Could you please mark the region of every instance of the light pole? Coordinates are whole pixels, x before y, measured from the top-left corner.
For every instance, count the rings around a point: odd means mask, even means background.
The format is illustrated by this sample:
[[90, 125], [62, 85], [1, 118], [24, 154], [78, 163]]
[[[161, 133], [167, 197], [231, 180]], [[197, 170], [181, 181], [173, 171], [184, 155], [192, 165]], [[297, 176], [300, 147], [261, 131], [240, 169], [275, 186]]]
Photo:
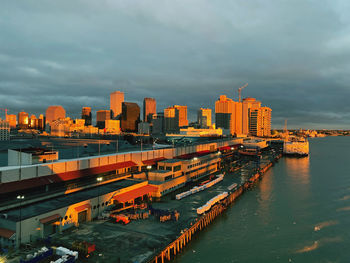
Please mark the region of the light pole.
[[[99, 217], [100, 207], [99, 209], [100, 205], [100, 190], [99, 186], [97, 186], [98, 188], [98, 206], [97, 204], [98, 210], [98, 215]], [[102, 181], [102, 177], [98, 177], [97, 180], [98, 184]]]
[[147, 174], [146, 178], [148, 181], [149, 175], [149, 171], [153, 168], [151, 167], [153, 166], [149, 165], [147, 167]]
[[19, 227], [19, 238], [18, 236], [19, 244], [20, 247], [21, 243], [21, 212], [22, 200], [24, 199], [24, 195], [18, 195], [17, 198], [20, 202], [20, 210], [19, 210], [20, 212], [19, 217], [20, 219], [19, 222], [20, 220], [19, 224], [20, 222]]

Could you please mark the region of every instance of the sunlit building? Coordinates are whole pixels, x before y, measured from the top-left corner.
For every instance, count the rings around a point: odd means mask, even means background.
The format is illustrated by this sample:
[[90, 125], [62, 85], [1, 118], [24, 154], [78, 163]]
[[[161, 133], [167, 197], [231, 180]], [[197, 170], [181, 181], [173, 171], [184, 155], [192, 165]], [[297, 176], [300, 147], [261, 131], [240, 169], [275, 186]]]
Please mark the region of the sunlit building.
[[6, 115], [6, 120], [9, 124], [11, 129], [16, 128], [17, 122], [17, 116], [14, 114], [9, 114], [11, 115]]
[[28, 128], [29, 122], [29, 114], [25, 112], [19, 112], [18, 115], [18, 124], [19, 128], [24, 129]]
[[45, 118], [43, 114], [40, 114], [38, 120], [37, 118], [38, 124], [37, 129], [42, 130], [46, 129], [45, 128]]
[[83, 125], [87, 126], [92, 125], [92, 119], [91, 108], [89, 107], [83, 107], [82, 110], [82, 116], [81, 118], [85, 120], [85, 124]]
[[179, 113], [179, 127], [183, 127], [188, 126], [187, 111], [187, 106], [177, 105], [172, 106], [177, 109]]
[[243, 99], [242, 106], [242, 133], [246, 135], [250, 134], [249, 133], [249, 115], [250, 109], [257, 109], [261, 107], [261, 102], [256, 100], [255, 98], [249, 98], [251, 97]]
[[57, 105], [55, 106], [49, 106], [46, 111], [46, 123], [49, 124], [54, 121], [59, 119], [63, 119], [66, 117], [66, 113], [63, 107], [61, 106], [57, 106]]
[[105, 133], [110, 134], [119, 134], [120, 132], [120, 120], [106, 120], [105, 123]]
[[109, 110], [99, 110], [98, 112], [97, 110], [96, 117], [96, 126], [101, 129], [104, 129], [105, 127], [105, 122], [106, 120], [110, 120], [111, 114]]
[[153, 98], [144, 98], [143, 105], [143, 121], [146, 122], [150, 123], [152, 119], [152, 115], [156, 113], [156, 100]]
[[33, 114], [32, 114], [29, 119], [29, 128], [33, 129], [37, 129], [38, 125], [38, 121], [35, 115]]
[[138, 130], [138, 124], [140, 121], [140, 107], [135, 103], [127, 102], [123, 102], [122, 105], [121, 125], [121, 130], [125, 132], [137, 132]]
[[118, 117], [122, 112], [122, 104], [124, 101], [124, 93], [119, 91], [116, 91], [110, 94], [110, 108], [113, 119], [114, 118]]
[[167, 133], [178, 133], [180, 132], [179, 119], [179, 111], [177, 108], [173, 107], [169, 107], [165, 109], [164, 110], [164, 132]]
[[220, 95], [220, 99], [216, 101], [215, 106], [215, 114], [216, 128], [221, 128], [223, 129], [225, 133], [234, 134], [235, 130], [234, 129], [234, 120], [235, 106], [235, 102], [231, 99], [226, 97], [228, 96], [225, 95]]
[[197, 113], [197, 121], [199, 125], [200, 128], [209, 128], [212, 124], [211, 118], [212, 116], [212, 110], [210, 109], [200, 108]]
[[261, 107], [259, 108], [251, 108], [249, 112], [249, 131], [250, 135], [262, 137], [269, 136], [271, 135], [271, 112], [272, 110], [268, 107]]

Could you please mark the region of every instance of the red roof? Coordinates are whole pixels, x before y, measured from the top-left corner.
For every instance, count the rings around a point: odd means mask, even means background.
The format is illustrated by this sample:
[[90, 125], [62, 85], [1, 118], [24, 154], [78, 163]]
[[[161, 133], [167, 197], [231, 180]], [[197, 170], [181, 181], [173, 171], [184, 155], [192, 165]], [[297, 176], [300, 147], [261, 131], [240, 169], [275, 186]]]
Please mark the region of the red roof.
[[222, 147], [219, 148], [220, 151], [231, 150], [231, 146], [224, 146]]
[[144, 163], [142, 164], [149, 165], [153, 165], [160, 161], [166, 160], [166, 158], [164, 157], [158, 157], [160, 158], [156, 158], [142, 161]]
[[55, 221], [59, 220], [61, 216], [59, 214], [55, 214], [50, 216], [49, 216], [45, 218], [39, 220], [42, 224], [49, 223], [47, 222]]
[[121, 162], [113, 164], [97, 167], [85, 169], [68, 172], [45, 176], [34, 178], [18, 181], [7, 183], [0, 184], [0, 193], [6, 193], [28, 189], [59, 182], [72, 180], [80, 178], [86, 176], [98, 174], [107, 172], [119, 169], [126, 168], [138, 165], [132, 161], [127, 161], [125, 162]]
[[202, 150], [204, 151], [200, 151], [188, 154], [184, 154], [176, 157], [174, 158], [183, 159], [191, 159], [191, 158], [203, 156], [211, 153], [211, 151], [207, 150]]
[[120, 203], [124, 203], [130, 201], [147, 194], [157, 191], [158, 188], [154, 186], [148, 185], [135, 189], [112, 197]]
[[91, 208], [91, 205], [89, 204], [85, 204], [74, 208], [78, 213], [87, 209]]
[[5, 238], [10, 239], [15, 233], [16, 232], [8, 229], [2, 228], [0, 228], [0, 236]]

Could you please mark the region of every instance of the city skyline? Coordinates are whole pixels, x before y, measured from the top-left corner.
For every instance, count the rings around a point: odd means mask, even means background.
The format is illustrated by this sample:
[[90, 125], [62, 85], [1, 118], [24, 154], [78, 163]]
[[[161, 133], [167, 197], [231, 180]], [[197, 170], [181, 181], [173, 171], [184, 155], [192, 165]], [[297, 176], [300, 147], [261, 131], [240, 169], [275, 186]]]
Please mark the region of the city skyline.
[[[71, 116], [79, 116], [82, 106], [91, 106], [93, 110], [108, 109], [109, 101], [108, 94], [115, 90], [123, 91], [128, 99], [142, 106], [143, 97], [156, 97], [160, 109], [176, 104], [188, 105], [189, 120], [195, 120], [197, 110], [201, 107], [214, 109], [214, 102], [221, 93], [237, 101], [238, 97], [237, 89], [247, 81], [250, 85], [242, 91], [244, 97], [255, 97], [273, 109], [272, 128], [281, 128], [287, 118], [289, 127], [350, 129], [350, 119], [347, 98], [349, 94], [347, 70], [349, 20], [346, 15], [349, 5], [344, 1], [326, 1], [326, 5], [318, 5], [313, 2], [298, 1], [291, 3], [267, 3], [263, 7], [254, 1], [249, 3], [180, 2], [171, 4], [148, 1], [133, 6], [123, 1], [96, 3], [92, 1], [72, 3], [61, 1], [57, 4], [42, 2], [38, 4], [7, 2], [0, 12], [1, 18], [0, 31], [4, 37], [0, 47], [1, 80], [0, 85], [2, 107], [10, 109], [9, 115], [23, 110], [39, 116], [50, 105], [62, 105]], [[188, 7], [184, 12], [183, 5]]]

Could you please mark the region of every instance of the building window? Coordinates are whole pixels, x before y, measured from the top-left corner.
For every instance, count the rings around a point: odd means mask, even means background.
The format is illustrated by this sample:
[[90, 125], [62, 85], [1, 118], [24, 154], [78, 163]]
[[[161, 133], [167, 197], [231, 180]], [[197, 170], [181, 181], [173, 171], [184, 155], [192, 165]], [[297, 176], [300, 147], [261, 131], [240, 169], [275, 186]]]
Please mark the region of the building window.
[[171, 171], [172, 171], [172, 167], [171, 166], [167, 166], [166, 169], [166, 170]]

